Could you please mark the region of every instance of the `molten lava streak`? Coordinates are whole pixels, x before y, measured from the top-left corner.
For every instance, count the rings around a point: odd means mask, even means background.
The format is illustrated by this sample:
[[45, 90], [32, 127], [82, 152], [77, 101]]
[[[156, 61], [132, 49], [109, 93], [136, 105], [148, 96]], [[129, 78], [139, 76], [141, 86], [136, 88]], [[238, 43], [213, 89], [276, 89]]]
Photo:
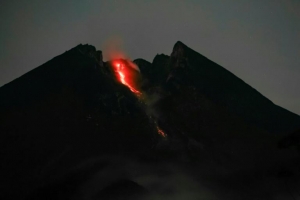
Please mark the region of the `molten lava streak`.
[[118, 61], [113, 63], [114, 69], [117, 74], [118, 78], [121, 83], [129, 88], [132, 92], [138, 96], [140, 96], [142, 93], [137, 89], [136, 88], [132, 79], [133, 79], [133, 70], [136, 71], [133, 69], [129, 69], [131, 68], [127, 66], [123, 63]]
[[156, 126], [158, 134], [159, 134], [163, 137], [166, 137], [167, 136], [164, 131], [157, 126]]
[[[138, 74], [139, 76], [139, 71], [137, 67], [131, 62], [126, 60], [117, 60], [113, 61], [112, 65], [116, 74], [117, 78], [121, 83], [129, 88], [136, 96], [140, 98], [140, 100], [143, 100], [142, 96], [142, 92], [140, 92], [136, 84], [137, 78]], [[167, 137], [167, 134], [161, 129], [159, 127], [155, 122], [156, 127], [157, 131], [158, 134], [163, 137]]]

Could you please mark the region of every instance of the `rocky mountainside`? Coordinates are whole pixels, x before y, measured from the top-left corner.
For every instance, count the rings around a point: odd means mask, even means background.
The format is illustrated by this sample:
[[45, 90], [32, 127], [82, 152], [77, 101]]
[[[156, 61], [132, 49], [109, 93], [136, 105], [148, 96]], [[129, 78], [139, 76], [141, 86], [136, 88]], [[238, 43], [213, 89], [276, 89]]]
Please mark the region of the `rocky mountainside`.
[[52, 179], [59, 176], [71, 167], [76, 165], [83, 159], [106, 153], [119, 153], [138, 152], [142, 153], [149, 150], [154, 143], [156, 136], [154, 126], [138, 103], [138, 99], [124, 86], [115, 80], [114, 75], [108, 64], [103, 64], [101, 58], [101, 52], [97, 52], [94, 47], [87, 45], [79, 45], [19, 78], [4, 86], [0, 90], [0, 119], [1, 140], [2, 168], [1, 173], [2, 181], [6, 184], [1, 184], [1, 188], [12, 195], [24, 195], [29, 189], [36, 186], [42, 178]]
[[[194, 88], [198, 94], [202, 94], [216, 104], [239, 116], [245, 121], [253, 125], [271, 132], [278, 133], [282, 133], [294, 130], [299, 127], [299, 116], [284, 109], [272, 103], [272, 102], [246, 83], [224, 68], [184, 45], [182, 42], [177, 42], [174, 47], [170, 57], [163, 55], [158, 55], [154, 58], [152, 66], [147, 65], [149, 69], [151, 66], [151, 73], [154, 74], [152, 80], [153, 84], [158, 82], [165, 85], [169, 91], [182, 91], [181, 87], [189, 86]], [[147, 70], [143, 69], [142, 74], [145, 72], [147, 79], [150, 73]], [[141, 67], [146, 68], [145, 64], [141, 63]], [[160, 76], [156, 76], [156, 74], [160, 74]]]
[[[170, 56], [164, 55], [156, 55], [152, 63], [142, 59], [132, 61], [139, 67], [136, 80], [143, 96], [138, 96], [118, 80], [113, 66], [115, 61], [103, 62], [102, 53], [90, 45], [79, 45], [0, 88], [0, 139], [2, 160], [1, 171], [1, 199], [143, 199], [147, 195], [156, 198], [173, 198], [187, 191], [196, 194], [191, 198], [199, 199], [199, 195], [208, 193], [207, 199], [251, 199], [256, 195], [263, 199], [286, 192], [283, 188], [286, 180], [282, 181], [277, 174], [290, 174], [294, 177], [298, 177], [300, 172], [296, 169], [297, 153], [294, 149], [281, 149], [276, 146], [284, 138], [289, 138], [288, 133], [300, 128], [300, 117], [274, 104], [257, 91], [227, 70], [177, 41]], [[191, 188], [178, 187], [173, 178], [187, 181]], [[209, 189], [200, 193], [190, 189], [199, 185], [198, 181]], [[125, 66], [131, 65], [131, 61], [117, 60]], [[289, 182], [296, 185], [299, 178]], [[192, 181], [190, 172], [198, 180]], [[218, 197], [206, 192], [212, 190]], [[272, 183], [278, 179], [278, 183]]]

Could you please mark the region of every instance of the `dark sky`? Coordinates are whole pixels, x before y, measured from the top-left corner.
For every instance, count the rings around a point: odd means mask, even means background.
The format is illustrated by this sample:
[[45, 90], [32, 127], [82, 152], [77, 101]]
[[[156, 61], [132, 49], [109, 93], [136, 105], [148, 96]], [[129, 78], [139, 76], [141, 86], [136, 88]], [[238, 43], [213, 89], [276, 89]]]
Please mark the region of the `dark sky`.
[[55, 0], [48, 1], [34, 0], [2, 0], [0, 6], [0, 86], [16, 78], [80, 43], [89, 43], [104, 51], [108, 42], [115, 38], [122, 42], [122, 46], [126, 54], [133, 59], [141, 57], [151, 61], [157, 53], [170, 54], [176, 41], [180, 40], [193, 49], [229, 70], [249, 84], [275, 103], [296, 113], [300, 114], [300, 46], [300, 0], [272, 0], [258, 1], [230, 0], [177, 0], [169, 1], [147, 0], [141, 1], [130, 0], [126, 1], [72, 0], [67, 1]]

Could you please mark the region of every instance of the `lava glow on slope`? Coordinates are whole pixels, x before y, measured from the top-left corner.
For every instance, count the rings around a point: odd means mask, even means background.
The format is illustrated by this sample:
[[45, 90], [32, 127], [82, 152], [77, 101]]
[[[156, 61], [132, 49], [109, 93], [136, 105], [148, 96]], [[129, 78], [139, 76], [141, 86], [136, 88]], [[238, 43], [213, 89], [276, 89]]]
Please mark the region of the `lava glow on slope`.
[[162, 137], [166, 137], [167, 136], [164, 131], [157, 126], [157, 128], [156, 126], [158, 134], [162, 136]]
[[[142, 93], [138, 88], [137, 83], [137, 79], [139, 75], [139, 70], [137, 66], [133, 63], [131, 61], [125, 60], [120, 60], [114, 60], [112, 63], [113, 70], [115, 71], [118, 82], [119, 81], [124, 85], [128, 87], [141, 101], [146, 100], [142, 98]], [[167, 137], [167, 134], [161, 129], [159, 127], [155, 122], [158, 134], [163, 137]]]
[[135, 82], [136, 80], [135, 74], [138, 73], [137, 70], [130, 66], [131, 62], [130, 64], [129, 61], [125, 63], [122, 61], [113, 61], [113, 67], [115, 72], [116, 72], [118, 80], [124, 85], [128, 87], [133, 93], [139, 97], [143, 94], [138, 90]]

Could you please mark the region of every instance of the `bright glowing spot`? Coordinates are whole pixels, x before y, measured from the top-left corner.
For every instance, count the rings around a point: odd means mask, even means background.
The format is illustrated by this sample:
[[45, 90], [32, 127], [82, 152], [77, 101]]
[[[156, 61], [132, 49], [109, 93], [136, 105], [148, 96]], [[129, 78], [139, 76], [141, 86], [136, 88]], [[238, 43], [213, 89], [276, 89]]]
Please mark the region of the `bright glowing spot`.
[[124, 63], [116, 62], [114, 63], [113, 63], [116, 74], [117, 72], [118, 77], [117, 77], [120, 82], [124, 85], [128, 87], [132, 92], [138, 96], [140, 96], [143, 94], [137, 89], [136, 89], [133, 78], [133, 74], [135, 73], [135, 70], [130, 67], [126, 66]]
[[156, 126], [158, 134], [162, 136], [162, 137], [166, 137], [167, 136], [165, 132], [157, 126]]

